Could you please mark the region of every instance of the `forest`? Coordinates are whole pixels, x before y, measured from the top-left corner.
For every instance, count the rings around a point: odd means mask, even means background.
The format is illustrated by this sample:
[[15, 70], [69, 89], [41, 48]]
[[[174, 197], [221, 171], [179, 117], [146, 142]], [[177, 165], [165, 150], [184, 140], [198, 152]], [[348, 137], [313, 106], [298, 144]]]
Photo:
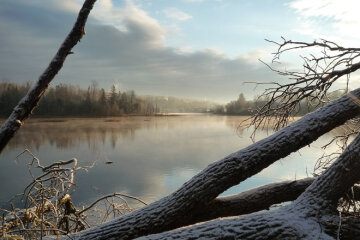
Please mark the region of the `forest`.
[[[40, 101], [39, 107], [35, 109], [34, 116], [49, 117], [71, 117], [75, 116], [88, 117], [100, 117], [130, 115], [154, 115], [158, 113], [212, 113], [224, 115], [228, 115], [251, 116], [258, 110], [265, 106], [269, 99], [263, 96], [254, 97], [253, 100], [247, 100], [242, 92], [237, 99], [223, 105], [210, 101], [200, 100], [184, 99], [172, 97], [144, 95], [145, 96], [139, 96], [132, 90], [122, 92], [116, 89], [115, 84], [107, 91], [103, 88], [99, 88], [97, 82], [93, 81], [89, 87], [85, 89], [69, 84], [59, 84], [54, 87], [50, 87]], [[18, 84], [9, 82], [2, 82], [0, 85], [0, 117], [5, 117], [9, 115], [18, 102], [26, 93], [30, 89], [31, 83]], [[295, 116], [302, 116], [317, 109], [322, 106], [317, 99], [310, 101], [307, 99], [302, 99], [297, 107]], [[344, 90], [334, 90], [327, 95], [330, 100], [334, 100], [344, 95]], [[279, 105], [278, 101], [274, 101], [273, 106]]]
[[[98, 83], [94, 82], [85, 90], [79, 87], [68, 84], [59, 84], [54, 87], [49, 88], [45, 96], [41, 99], [39, 107], [34, 112], [35, 116], [45, 116], [49, 117], [58, 116], [118, 116], [127, 114], [142, 115], [152, 115], [159, 111], [157, 110], [154, 105], [136, 96], [135, 91], [127, 91], [122, 92], [118, 91], [114, 85], [111, 88], [107, 93], [103, 88], [98, 88]], [[9, 115], [18, 102], [26, 93], [30, 88], [30, 83], [22, 84], [8, 83], [0, 83], [0, 116], [5, 117]]]
[[[85, 89], [69, 84], [59, 84], [54, 87], [50, 87], [40, 102], [39, 107], [35, 109], [34, 116], [43, 117], [71, 117], [75, 116], [86, 117], [100, 117], [130, 115], [154, 115], [158, 113], [201, 113], [212, 112], [217, 108], [222, 108], [221, 105], [213, 102], [201, 100], [186, 99], [164, 96], [149, 96], [151, 95], [138, 96], [133, 90], [125, 91], [118, 91], [114, 85], [107, 91], [103, 88], [99, 88], [97, 82], [93, 81], [89, 87]], [[18, 84], [9, 82], [2, 82], [0, 85], [0, 117], [7, 117], [18, 102], [26, 93], [30, 89], [31, 83]]]

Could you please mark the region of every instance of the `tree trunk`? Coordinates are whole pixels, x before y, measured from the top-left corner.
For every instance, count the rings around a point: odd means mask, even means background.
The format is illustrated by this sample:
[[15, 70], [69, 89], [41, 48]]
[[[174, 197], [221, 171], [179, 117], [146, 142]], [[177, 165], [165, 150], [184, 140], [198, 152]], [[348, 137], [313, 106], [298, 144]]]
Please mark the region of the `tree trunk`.
[[323, 216], [324, 223], [319, 224], [319, 219], [312, 217], [306, 217], [292, 207], [289, 206], [268, 212], [262, 212], [243, 216], [220, 219], [190, 226], [167, 232], [136, 238], [140, 240], [151, 239], [226, 239], [258, 240], [279, 239], [283, 240], [304, 239], [327, 239], [356, 240], [360, 239], [360, 221], [358, 217], [349, 216], [341, 218], [341, 223], [338, 215]]
[[7, 144], [17, 131], [24, 123], [25, 120], [30, 116], [48, 87], [50, 83], [62, 67], [67, 55], [72, 54], [71, 50], [80, 40], [85, 33], [85, 24], [96, 0], [86, 0], [83, 5], [80, 11], [77, 19], [71, 31], [66, 38], [50, 63], [46, 69], [35, 84], [20, 101], [6, 121], [0, 128], [0, 154]]
[[[304, 178], [304, 179], [292, 181], [284, 181], [265, 185], [239, 193], [234, 195], [218, 197], [200, 209], [195, 210], [194, 218], [188, 222], [196, 223], [210, 220], [222, 217], [226, 217], [242, 215], [252, 213], [263, 210], [269, 210], [273, 205], [296, 200], [300, 194], [304, 192], [306, 188], [310, 186], [315, 179], [313, 178]], [[360, 201], [360, 186], [355, 186], [348, 191], [345, 197], [349, 196], [352, 200]]]
[[[257, 214], [252, 214], [234, 218], [216, 220], [179, 229], [172, 231], [141, 238], [142, 239], [195, 239], [199, 238], [214, 239], [221, 239], [225, 236], [229, 239], [335, 239], [339, 233], [335, 232], [333, 228], [328, 226], [330, 221], [334, 226], [334, 222], [341, 226], [339, 216], [337, 209], [339, 199], [346, 194], [350, 187], [360, 180], [360, 133], [346, 149], [340, 157], [299, 196], [292, 204], [274, 211]], [[360, 226], [358, 225], [353, 231], [359, 232]]]
[[[342, 124], [347, 120], [357, 115], [359, 111], [359, 107], [349, 96], [345, 96], [312, 113], [308, 114], [299, 120], [280, 130], [274, 134], [250, 146], [232, 154], [219, 161], [212, 164], [183, 185], [183, 186], [172, 194], [159, 200], [139, 210], [94, 228], [73, 235], [78, 239], [132, 239], [138, 237], [169, 230], [190, 224], [192, 219], [196, 218], [196, 212], [208, 204], [213, 200], [221, 193], [230, 187], [237, 184], [260, 171], [276, 161], [305, 146], [316, 140], [319, 136]], [[360, 88], [351, 93], [353, 96], [360, 97]], [[278, 217], [284, 215], [284, 210], [279, 211]], [[254, 221], [252, 216], [250, 222]], [[234, 224], [237, 222], [235, 218]]]
[[189, 219], [189, 223], [195, 223], [210, 220], [221, 217], [226, 217], [242, 215], [256, 212], [262, 210], [268, 210], [272, 205], [295, 200], [300, 194], [304, 192], [307, 187], [314, 181], [314, 178], [306, 178], [301, 180], [291, 181], [286, 181], [269, 184], [245, 191], [235, 195], [218, 197], [203, 206], [202, 208], [196, 209], [192, 220]]
[[312, 219], [307, 219], [306, 221], [302, 218], [298, 217], [298, 213], [288, 206], [287, 207], [269, 212], [262, 212], [238, 217], [224, 218], [190, 226], [171, 231], [138, 238], [139, 240], [150, 239], [226, 239], [259, 240], [276, 239], [280, 239], [284, 240], [289, 239], [327, 239], [325, 238], [320, 238], [321, 230], [319, 224]]
[[[139, 210], [99, 226], [75, 234], [71, 237], [78, 239], [132, 239], [138, 237], [145, 239], [306, 239], [333, 239], [342, 233], [333, 226], [338, 226], [340, 222], [336, 206], [338, 201], [359, 178], [360, 136], [357, 137], [336, 162], [311, 184], [293, 203], [272, 211], [262, 212], [237, 217], [225, 218], [188, 226], [192, 223], [221, 216], [246, 213], [268, 207], [270, 203], [280, 201], [286, 198], [270, 198], [263, 201], [261, 206], [244, 203], [243, 197], [255, 197], [268, 196], [263, 187], [241, 194], [236, 197], [216, 198], [222, 192], [256, 174], [276, 161], [313, 142], [320, 136], [359, 114], [358, 99], [360, 95], [360, 88], [349, 94], [308, 115], [284, 128], [272, 135], [248, 147], [234, 153], [210, 165], [187, 182], [179, 189], [172, 194], [157, 201]], [[14, 109], [9, 117], [0, 129], [0, 153], [8, 142], [31, 114], [51, 81], [60, 70], [67, 56], [72, 53], [71, 50], [84, 35], [84, 27], [88, 16], [96, 0], [86, 0], [78, 16], [76, 23], [53, 59], [38, 81]], [[350, 233], [359, 232], [359, 227], [357, 219], [348, 218], [352, 221], [345, 220], [344, 225], [353, 227], [348, 229]], [[268, 189], [277, 190], [276, 186], [268, 186]], [[290, 196], [294, 196], [302, 191], [295, 191]], [[306, 187], [310, 180], [306, 180], [306, 184], [301, 186]], [[212, 207], [219, 210], [211, 212]], [[187, 227], [171, 230], [183, 226]], [[234, 211], [230, 211], [230, 206]], [[145, 237], [150, 234], [156, 234]]]

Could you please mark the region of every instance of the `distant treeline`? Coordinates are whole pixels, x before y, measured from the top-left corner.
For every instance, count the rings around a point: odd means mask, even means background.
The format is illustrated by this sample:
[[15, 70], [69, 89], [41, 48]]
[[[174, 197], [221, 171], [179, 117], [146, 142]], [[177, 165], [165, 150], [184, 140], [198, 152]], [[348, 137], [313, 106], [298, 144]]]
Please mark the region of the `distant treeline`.
[[[238, 115], [252, 115], [256, 109], [260, 108], [266, 104], [267, 99], [262, 97], [251, 100], [246, 100], [243, 93], [240, 93], [238, 99], [230, 102], [225, 105], [221, 105], [208, 101], [174, 98], [176, 97], [152, 96], [137, 96], [134, 91], [118, 91], [114, 85], [107, 92], [104, 88], [99, 88], [95, 80], [86, 90], [74, 85], [66, 84], [60, 84], [54, 87], [50, 87], [40, 101], [39, 107], [35, 109], [34, 114], [38, 116], [106, 116], [137, 115], [153, 115], [157, 113], [189, 112], [200, 113], [210, 112], [215, 114]], [[23, 84], [7, 83], [0, 83], [0, 117], [5, 117], [9, 116], [14, 107], [27, 92], [32, 84]], [[307, 101], [303, 100], [300, 105], [297, 115], [303, 115], [316, 109], [310, 105]], [[331, 99], [335, 99], [343, 95], [344, 91], [338, 90], [327, 95]]]
[[[268, 101], [265, 97], [258, 97], [251, 101], [247, 101], [241, 92], [237, 100], [229, 102], [229, 103], [223, 106], [217, 106], [213, 112], [217, 114], [236, 115], [252, 115], [256, 109], [263, 107]], [[296, 115], [304, 115], [315, 110], [321, 106], [321, 104], [316, 104], [319, 102], [312, 102], [311, 104], [306, 100], [302, 100], [299, 105]], [[327, 95], [330, 100], [336, 99], [344, 95], [345, 92], [342, 90], [336, 90]]]
[[[39, 106], [35, 111], [34, 114], [38, 116], [117, 116], [127, 114], [152, 115], [159, 111], [155, 106], [147, 101], [136, 96], [135, 91], [129, 91], [123, 92], [117, 91], [114, 85], [111, 88], [107, 93], [103, 88], [99, 88], [97, 83], [94, 82], [85, 90], [79, 87], [67, 84], [60, 84], [54, 87], [49, 88], [41, 100]], [[18, 102], [26, 93], [30, 89], [30, 84], [0, 83], [0, 116], [5, 117], [9, 115]]]
[[182, 99], [180, 98], [160, 96], [150, 96], [141, 96], [141, 98], [148, 102], [153, 104], [160, 112], [165, 113], [206, 113], [212, 111], [219, 106], [219, 104], [205, 100]]

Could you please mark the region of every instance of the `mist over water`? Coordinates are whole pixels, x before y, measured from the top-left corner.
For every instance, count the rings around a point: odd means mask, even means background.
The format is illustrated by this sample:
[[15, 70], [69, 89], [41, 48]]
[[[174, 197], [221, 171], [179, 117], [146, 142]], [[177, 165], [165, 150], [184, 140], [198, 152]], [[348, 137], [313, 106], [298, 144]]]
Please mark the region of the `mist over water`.
[[[84, 202], [90, 202], [103, 194], [109, 194], [113, 192], [123, 192], [140, 198], [148, 202], [152, 202], [172, 192], [178, 188], [185, 182], [212, 162], [219, 160], [233, 152], [252, 144], [250, 137], [253, 129], [240, 129], [239, 124], [245, 117], [229, 116], [201, 115], [180, 115], [176, 116], [148, 117], [88, 118], [69, 119], [32, 119], [27, 121], [24, 126], [9, 144], [0, 157], [0, 201], [2, 206], [14, 195], [21, 192], [31, 179], [28, 173], [27, 164], [29, 156], [23, 155], [16, 160], [16, 156], [26, 148], [39, 158], [44, 166], [55, 161], [77, 158], [80, 166], [90, 165], [95, 161], [96, 165], [87, 172], [80, 172], [75, 176], [76, 190], [73, 195], [75, 203]], [[321, 147], [331, 139], [331, 132], [321, 138], [315, 143], [288, 157], [277, 162], [257, 175], [228, 190], [223, 194], [231, 194], [260, 185], [276, 181], [300, 179], [307, 176], [311, 176], [316, 159], [324, 153]], [[257, 134], [256, 141], [266, 137], [271, 131], [260, 130]]]

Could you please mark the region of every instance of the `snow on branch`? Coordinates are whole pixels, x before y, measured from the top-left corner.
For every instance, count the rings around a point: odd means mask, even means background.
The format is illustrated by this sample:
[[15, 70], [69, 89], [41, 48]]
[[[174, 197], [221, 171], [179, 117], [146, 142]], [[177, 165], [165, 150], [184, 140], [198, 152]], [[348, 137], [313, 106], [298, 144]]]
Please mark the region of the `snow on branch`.
[[85, 34], [85, 24], [96, 0], [86, 0], [83, 5], [79, 13], [76, 21], [72, 29], [62, 44], [46, 69], [35, 84], [19, 102], [11, 114], [0, 129], [0, 154], [6, 145], [17, 131], [24, 123], [25, 120], [30, 116], [48, 87], [50, 83], [62, 67], [65, 60], [68, 55], [73, 53], [71, 50], [80, 40]]
[[[295, 151], [313, 142], [320, 136], [336, 127], [341, 125], [346, 121], [356, 116], [359, 112], [360, 108], [351, 98], [346, 95], [338, 99], [316, 111], [309, 114], [272, 135], [266, 138], [211, 164], [201, 172], [196, 175], [176, 191], [170, 195], [163, 198], [145, 207], [114, 220], [88, 230], [74, 234], [75, 239], [92, 239], [90, 238], [109, 239], [113, 238], [122, 239], [130, 239], [154, 233], [161, 232], [188, 225], [190, 219], [194, 219], [197, 209], [202, 208], [211, 202], [220, 194], [232, 186], [236, 185], [257, 173], [271, 164]], [[356, 97], [360, 98], [360, 89], [355, 89], [351, 94]]]

